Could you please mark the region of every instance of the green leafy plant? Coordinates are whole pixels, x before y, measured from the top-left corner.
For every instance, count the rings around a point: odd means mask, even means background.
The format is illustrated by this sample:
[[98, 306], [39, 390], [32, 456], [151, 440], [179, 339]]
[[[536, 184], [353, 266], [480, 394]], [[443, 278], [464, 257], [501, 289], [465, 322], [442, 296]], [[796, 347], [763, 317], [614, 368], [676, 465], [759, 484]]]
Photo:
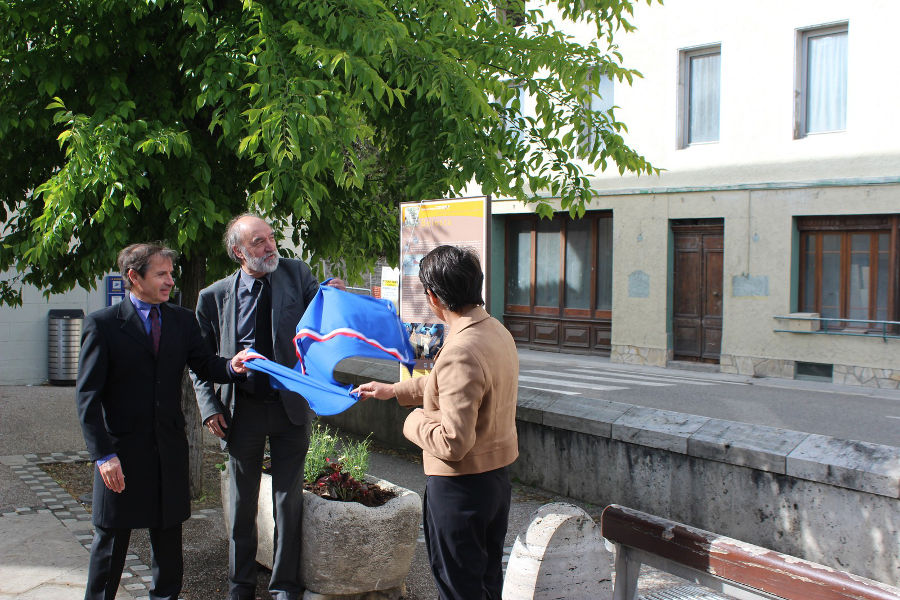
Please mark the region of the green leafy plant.
[[310, 444], [306, 459], [304, 471], [305, 489], [324, 498], [348, 502], [357, 502], [367, 506], [380, 506], [395, 495], [391, 492], [366, 481], [365, 476], [369, 466], [370, 438], [359, 441], [339, 438], [329, 427], [316, 421], [311, 428]]
[[343, 452], [339, 459], [345, 470], [348, 474], [358, 480], [362, 480], [367, 472], [369, 464], [370, 436], [367, 436], [364, 440], [360, 441], [344, 440], [342, 444]]
[[335, 456], [336, 452], [337, 438], [327, 426], [315, 421], [312, 425], [311, 430], [309, 448], [306, 456], [304, 470], [304, 481], [308, 484], [312, 484], [325, 471], [329, 458]]

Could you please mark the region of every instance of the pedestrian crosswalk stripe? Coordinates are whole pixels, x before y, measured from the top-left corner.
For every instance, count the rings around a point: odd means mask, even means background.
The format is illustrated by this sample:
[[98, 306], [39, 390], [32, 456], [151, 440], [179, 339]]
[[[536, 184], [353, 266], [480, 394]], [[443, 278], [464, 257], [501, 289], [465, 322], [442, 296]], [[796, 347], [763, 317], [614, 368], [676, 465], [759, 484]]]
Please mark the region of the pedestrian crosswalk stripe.
[[566, 395], [580, 395], [580, 392], [561, 390], [544, 388], [532, 386], [523, 385], [519, 385], [520, 388], [556, 393]]
[[[628, 384], [653, 387], [669, 387], [675, 385], [675, 383], [669, 382], [660, 382], [640, 380], [630, 380], [625, 377], [614, 376], [612, 377], [606, 377], [592, 373], [589, 375], [571, 374], [571, 376], [592, 382], [595, 381], [604, 381], [624, 384]], [[540, 375], [554, 375], [559, 376], [558, 372], [533, 369], [528, 369], [524, 372]]]
[[551, 379], [540, 377], [535, 377], [519, 374], [519, 380], [528, 382], [539, 383], [555, 386], [571, 387], [585, 390], [598, 391], [608, 391], [628, 389], [627, 387], [599, 385], [593, 385], [583, 382], [577, 382], [562, 381], [558, 379]]
[[574, 368], [569, 370], [593, 375], [599, 372], [614, 374], [618, 377], [619, 376], [637, 379], [643, 379], [655, 381], [670, 381], [674, 383], [682, 383], [690, 385], [699, 385], [704, 386], [717, 385], [721, 383], [726, 384], [744, 385], [744, 382], [716, 381], [700, 380], [698, 379], [674, 375], [643, 375], [633, 374], [627, 371], [607, 369], [588, 369]]

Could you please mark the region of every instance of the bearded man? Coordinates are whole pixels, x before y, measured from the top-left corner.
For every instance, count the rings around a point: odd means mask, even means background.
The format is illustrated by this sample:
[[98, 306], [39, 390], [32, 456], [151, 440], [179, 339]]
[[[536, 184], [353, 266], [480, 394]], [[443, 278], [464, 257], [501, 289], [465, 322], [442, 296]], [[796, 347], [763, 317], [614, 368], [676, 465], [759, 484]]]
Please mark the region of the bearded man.
[[[302, 596], [303, 588], [300, 573], [303, 468], [309, 442], [310, 411], [304, 397], [292, 392], [272, 389], [267, 374], [251, 371], [246, 381], [218, 386], [194, 379], [194, 385], [203, 423], [222, 443], [229, 455], [230, 504], [233, 508], [229, 525], [229, 598], [233, 600], [255, 599], [257, 538], [256, 519], [261, 470], [267, 438], [270, 447], [275, 525], [273, 567], [268, 590], [276, 600], [295, 600]], [[235, 273], [214, 283], [200, 292], [196, 314], [202, 334], [212, 352], [225, 348], [242, 349], [252, 346], [257, 352], [285, 366], [293, 367], [297, 360], [293, 342], [297, 323], [318, 291], [318, 283], [307, 264], [299, 260], [280, 258], [273, 230], [266, 221], [255, 215], [243, 214], [228, 223], [224, 239], [227, 254], [241, 266]], [[329, 284], [343, 289], [343, 282], [334, 278]]]

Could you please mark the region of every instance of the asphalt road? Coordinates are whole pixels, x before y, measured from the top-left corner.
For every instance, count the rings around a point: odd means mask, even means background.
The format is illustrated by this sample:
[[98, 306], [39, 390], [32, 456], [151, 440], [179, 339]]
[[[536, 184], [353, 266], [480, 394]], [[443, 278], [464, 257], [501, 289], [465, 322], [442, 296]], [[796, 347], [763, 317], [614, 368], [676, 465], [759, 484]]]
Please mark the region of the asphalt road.
[[535, 388], [554, 392], [608, 400], [735, 421], [764, 425], [900, 447], [900, 391], [836, 385], [821, 382], [735, 376], [710, 372], [613, 364], [606, 358], [520, 350], [520, 387]]

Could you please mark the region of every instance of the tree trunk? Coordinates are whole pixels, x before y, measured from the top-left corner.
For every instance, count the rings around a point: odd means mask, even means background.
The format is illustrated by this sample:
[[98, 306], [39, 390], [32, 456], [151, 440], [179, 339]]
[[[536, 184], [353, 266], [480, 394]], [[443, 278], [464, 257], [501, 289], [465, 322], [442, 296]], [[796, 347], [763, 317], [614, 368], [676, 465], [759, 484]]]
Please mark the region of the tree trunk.
[[[191, 497], [195, 499], [203, 496], [203, 430], [192, 382], [187, 367], [183, 373], [182, 386], [182, 408], [185, 418], [185, 432], [187, 437], [189, 449], [189, 472]], [[181, 287], [181, 305], [193, 311], [196, 308], [199, 292], [205, 283], [206, 271], [206, 255], [194, 254], [191, 258], [182, 260]]]

